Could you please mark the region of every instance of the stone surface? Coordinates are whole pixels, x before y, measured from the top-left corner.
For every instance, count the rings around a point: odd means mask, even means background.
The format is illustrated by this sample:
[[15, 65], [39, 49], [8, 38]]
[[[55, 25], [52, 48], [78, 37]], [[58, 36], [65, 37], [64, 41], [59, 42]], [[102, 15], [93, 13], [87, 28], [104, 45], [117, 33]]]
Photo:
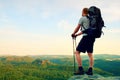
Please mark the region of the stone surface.
[[108, 77], [104, 77], [98, 74], [95, 74], [91, 76], [89, 75], [84, 74], [86, 75], [75, 75], [68, 79], [69, 80], [120, 80], [120, 76], [112, 77], [113, 76]]

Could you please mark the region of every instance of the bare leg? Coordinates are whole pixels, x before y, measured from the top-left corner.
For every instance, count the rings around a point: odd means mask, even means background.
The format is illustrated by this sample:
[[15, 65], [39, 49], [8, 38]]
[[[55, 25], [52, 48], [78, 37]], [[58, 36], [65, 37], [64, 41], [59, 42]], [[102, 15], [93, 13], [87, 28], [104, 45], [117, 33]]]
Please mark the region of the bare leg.
[[93, 70], [92, 69], [94, 64], [94, 60], [93, 55], [92, 53], [88, 53], [89, 59], [89, 68], [87, 72], [85, 73], [88, 75], [93, 75]]
[[80, 52], [78, 51], [76, 51], [75, 56], [76, 54], [76, 58], [78, 65], [78, 71], [75, 72], [74, 75], [83, 75], [84, 74], [84, 70], [82, 66], [82, 59], [80, 55]]
[[76, 59], [79, 67], [83, 66], [82, 65], [82, 59], [80, 55], [80, 52], [78, 51], [76, 51]]
[[89, 59], [89, 67], [91, 67], [92, 68], [94, 64], [94, 60], [93, 55], [92, 53], [88, 53]]

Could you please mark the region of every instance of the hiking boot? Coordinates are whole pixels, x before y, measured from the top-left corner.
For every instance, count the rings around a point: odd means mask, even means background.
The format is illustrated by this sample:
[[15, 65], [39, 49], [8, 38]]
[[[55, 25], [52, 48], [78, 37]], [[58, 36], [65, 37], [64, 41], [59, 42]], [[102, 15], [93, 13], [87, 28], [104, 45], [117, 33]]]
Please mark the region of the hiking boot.
[[84, 71], [82, 67], [79, 67], [78, 71], [75, 72], [74, 75], [84, 75]]
[[91, 69], [90, 67], [86, 73], [88, 75], [93, 75], [92, 67]]

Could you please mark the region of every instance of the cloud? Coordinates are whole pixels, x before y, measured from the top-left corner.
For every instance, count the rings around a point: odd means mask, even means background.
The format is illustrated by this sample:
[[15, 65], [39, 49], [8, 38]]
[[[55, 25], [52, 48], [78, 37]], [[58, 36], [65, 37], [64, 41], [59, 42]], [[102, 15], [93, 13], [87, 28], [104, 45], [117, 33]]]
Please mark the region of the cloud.
[[[66, 53], [64, 54], [68, 53], [70, 54], [71, 49], [72, 51], [71, 37], [65, 36], [69, 33], [73, 31], [73, 27], [74, 29], [76, 24], [77, 23], [81, 13], [82, 8], [85, 7], [89, 7], [92, 5], [98, 6], [101, 9], [103, 18], [105, 20], [105, 24], [107, 23], [111, 26], [112, 26], [110, 30], [109, 25], [104, 32], [105, 34], [104, 38], [105, 36], [109, 37], [109, 39], [113, 38], [115, 34], [111, 34], [114, 33], [120, 33], [119, 26], [117, 23], [118, 28], [117, 26], [118, 29], [113, 29], [114, 25], [114, 22], [120, 22], [120, 13], [119, 6], [120, 0], [110, 0], [112, 1], [104, 0], [4, 0], [6, 1], [2, 0], [0, 2], [1, 5], [0, 6], [1, 11], [0, 12], [0, 32], [1, 38], [0, 43], [2, 44], [0, 47], [1, 47], [1, 51], [4, 47], [4, 51], [0, 53], [8, 52], [6, 52], [9, 47], [8, 53], [12, 53], [17, 54], [15, 53], [24, 54], [33, 54], [34, 52], [38, 54], [41, 53], [50, 53], [48, 54], [54, 53], [58, 54], [59, 53], [61, 54]], [[59, 37], [57, 33], [54, 33], [57, 29], [55, 28], [59, 28], [60, 34], [60, 36]], [[52, 35], [50, 34], [49, 26], [55, 35], [50, 36]], [[102, 44], [102, 42], [106, 43], [108, 39], [107, 40], [99, 41], [98, 43]], [[31, 24], [28, 19], [32, 19], [31, 22], [32, 22]], [[40, 26], [40, 28], [36, 28], [36, 24], [38, 26]], [[20, 20], [18, 20], [22, 17], [24, 19]], [[63, 36], [62, 29], [65, 34]], [[119, 39], [119, 36], [115, 38], [115, 39]], [[98, 48], [100, 49], [101, 48], [101, 44]], [[30, 27], [32, 30], [29, 31]], [[42, 27], [45, 27], [45, 29], [45, 30], [43, 30], [44, 28]], [[42, 31], [44, 32], [42, 34], [41, 30]], [[101, 52], [104, 51], [105, 49], [101, 51]], [[109, 50], [107, 49], [105, 50], [107, 51]], [[102, 37], [100, 40], [103, 39]], [[44, 22], [45, 24], [45, 26], [44, 26]], [[38, 31], [38, 32], [35, 31], [39, 30]], [[115, 46], [114, 44], [113, 48]]]
[[112, 33], [119, 34], [120, 34], [120, 29], [116, 29], [118, 28], [114, 29], [104, 29], [104, 33], [105, 32], [109, 34], [114, 34]]
[[105, 1], [87, 0], [50, 0], [52, 1], [46, 0], [13, 0], [9, 1], [9, 3], [5, 1], [1, 2], [2, 4], [1, 8], [12, 8], [16, 10], [19, 14], [26, 14], [34, 16], [40, 16], [42, 17], [43, 15], [43, 18], [47, 18], [52, 15], [52, 16], [56, 16], [56, 15], [65, 11], [71, 10], [69, 11], [74, 11], [74, 13], [78, 13], [78, 15], [80, 11], [81, 13], [81, 9], [84, 7], [89, 7], [93, 5], [100, 7], [102, 12], [103, 16], [107, 22], [110, 22], [120, 20], [120, 14], [119, 5], [120, 1], [118, 0], [113, 0], [109, 1], [103, 0]]
[[[104, 5], [102, 9], [103, 15], [103, 16], [107, 22], [111, 23], [112, 22], [117, 22], [115, 21], [119, 22], [120, 20], [120, 12], [119, 8], [120, 4], [119, 5], [120, 1], [118, 0], [113, 0], [115, 1], [111, 1], [109, 2], [105, 1], [106, 5]], [[107, 6], [107, 7], [106, 8], [106, 6]]]
[[69, 20], [61, 20], [60, 22], [59, 20], [58, 27], [63, 29], [64, 30], [69, 30], [74, 26], [72, 25], [67, 21]]
[[0, 15], [0, 21], [2, 24], [5, 23], [11, 22], [9, 18], [5, 13], [1, 12]]
[[50, 18], [53, 14], [49, 11], [43, 11], [41, 14], [41, 18], [46, 19]]

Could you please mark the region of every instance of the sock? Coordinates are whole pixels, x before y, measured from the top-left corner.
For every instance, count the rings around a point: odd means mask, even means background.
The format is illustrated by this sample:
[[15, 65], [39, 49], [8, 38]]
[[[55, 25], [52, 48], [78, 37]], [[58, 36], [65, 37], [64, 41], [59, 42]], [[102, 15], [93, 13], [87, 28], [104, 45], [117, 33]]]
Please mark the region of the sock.
[[81, 66], [80, 65], [79, 70], [83, 70], [83, 67]]

